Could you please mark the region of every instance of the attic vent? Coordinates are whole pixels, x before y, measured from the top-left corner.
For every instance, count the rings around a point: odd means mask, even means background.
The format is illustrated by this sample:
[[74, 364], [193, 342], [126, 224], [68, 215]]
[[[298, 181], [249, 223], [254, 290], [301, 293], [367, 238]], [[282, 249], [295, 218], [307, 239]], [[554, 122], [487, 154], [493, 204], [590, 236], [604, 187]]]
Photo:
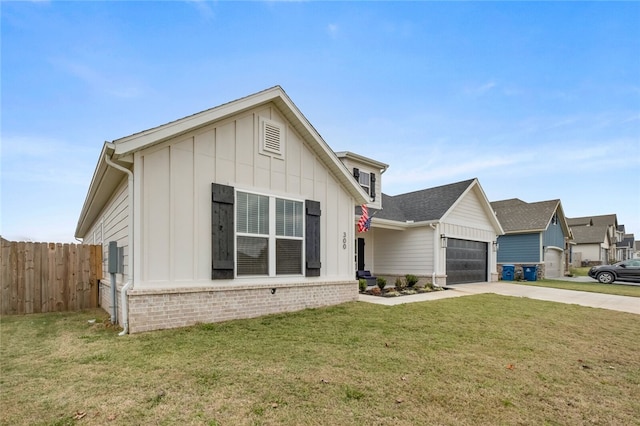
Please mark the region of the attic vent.
[[278, 156], [283, 156], [284, 152], [284, 126], [280, 123], [267, 119], [261, 118], [261, 152], [268, 154], [274, 154]]

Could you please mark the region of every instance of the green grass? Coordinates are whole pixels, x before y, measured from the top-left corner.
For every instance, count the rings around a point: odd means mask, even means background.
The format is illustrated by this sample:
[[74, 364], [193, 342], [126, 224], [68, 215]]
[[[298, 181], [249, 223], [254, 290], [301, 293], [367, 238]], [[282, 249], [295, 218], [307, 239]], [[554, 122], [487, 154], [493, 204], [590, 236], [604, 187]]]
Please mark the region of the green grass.
[[[406, 425], [427, 424], [450, 425], [506, 424], [639, 424], [640, 352], [640, 317], [634, 314], [487, 294], [389, 307], [355, 302], [334, 307], [120, 337], [103, 323], [88, 325], [88, 319], [108, 317], [103, 311], [6, 317], [1, 318], [0, 422], [4, 425], [120, 425], [143, 424], [166, 425], [264, 425], [287, 424], [324, 425]], [[77, 413], [86, 413], [82, 420], [72, 420]]]
[[523, 281], [515, 282], [516, 284], [536, 286], [556, 288], [570, 290], [582, 291], [616, 295], [636, 297], [640, 297], [640, 286], [620, 284], [601, 284], [595, 281], [591, 282], [577, 282], [558, 280], [554, 280], [542, 279], [544, 280], [532, 281]]
[[585, 277], [588, 276], [588, 272], [590, 269], [590, 267], [572, 267], [571, 266], [570, 271], [574, 276], [581, 276]]

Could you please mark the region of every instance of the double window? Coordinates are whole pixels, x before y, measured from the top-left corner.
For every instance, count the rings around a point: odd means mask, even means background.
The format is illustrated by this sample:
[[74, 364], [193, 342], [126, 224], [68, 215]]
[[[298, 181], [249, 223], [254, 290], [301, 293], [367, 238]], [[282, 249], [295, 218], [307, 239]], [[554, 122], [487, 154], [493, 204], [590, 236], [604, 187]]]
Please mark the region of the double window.
[[304, 215], [303, 209], [304, 203], [297, 201], [238, 191], [236, 195], [236, 244], [237, 276], [262, 276], [301, 275], [303, 266]]

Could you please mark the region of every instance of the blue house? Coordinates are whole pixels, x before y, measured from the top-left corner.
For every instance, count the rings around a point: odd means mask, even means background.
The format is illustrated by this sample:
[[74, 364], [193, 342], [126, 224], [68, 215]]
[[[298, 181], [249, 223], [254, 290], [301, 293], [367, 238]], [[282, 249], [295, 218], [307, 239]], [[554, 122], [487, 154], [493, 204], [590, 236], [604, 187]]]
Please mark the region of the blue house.
[[510, 199], [500, 201], [490, 202], [505, 233], [497, 238], [498, 246], [497, 259], [499, 274], [502, 274], [502, 264], [515, 265], [515, 275], [522, 274], [522, 266], [536, 265], [538, 278], [557, 278], [567, 273], [569, 264], [568, 260], [569, 250], [568, 242], [572, 239], [571, 232], [564, 214], [560, 200], [553, 200], [530, 203], [517, 199]]

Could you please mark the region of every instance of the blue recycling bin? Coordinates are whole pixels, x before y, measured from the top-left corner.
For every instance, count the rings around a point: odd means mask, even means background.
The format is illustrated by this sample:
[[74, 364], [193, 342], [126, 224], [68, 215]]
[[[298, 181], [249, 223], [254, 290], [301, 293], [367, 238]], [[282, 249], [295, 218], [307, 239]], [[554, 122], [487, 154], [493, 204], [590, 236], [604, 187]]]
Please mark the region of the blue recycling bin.
[[524, 279], [528, 281], [536, 281], [537, 279], [537, 270], [538, 266], [536, 265], [524, 265], [523, 267], [523, 271]]
[[508, 281], [512, 281], [514, 280], [515, 270], [515, 265], [503, 265], [502, 268], [502, 280]]

